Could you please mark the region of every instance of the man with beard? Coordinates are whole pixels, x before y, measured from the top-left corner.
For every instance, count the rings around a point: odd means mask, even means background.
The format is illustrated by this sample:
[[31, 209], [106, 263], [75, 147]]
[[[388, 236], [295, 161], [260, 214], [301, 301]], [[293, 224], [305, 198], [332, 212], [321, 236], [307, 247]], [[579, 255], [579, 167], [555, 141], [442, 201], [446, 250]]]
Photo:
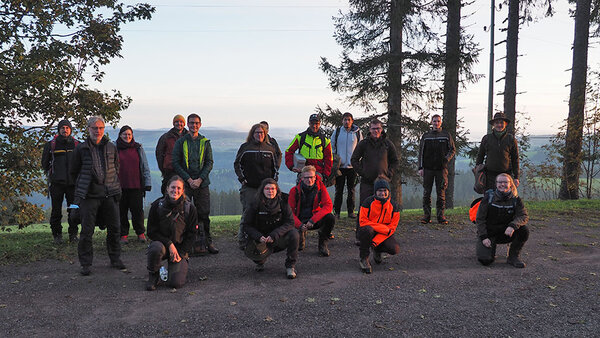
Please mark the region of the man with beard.
[[172, 164], [172, 154], [175, 142], [184, 135], [189, 132], [185, 129], [185, 118], [181, 115], [176, 115], [173, 119], [173, 128], [161, 136], [158, 141], [155, 152], [157, 163], [162, 175], [163, 181], [162, 179], [161, 191], [164, 195], [166, 189], [166, 185], [170, 178], [176, 174]]
[[331, 144], [329, 138], [328, 140], [320, 130], [321, 121], [317, 114], [311, 114], [309, 120], [309, 126], [307, 130], [296, 135], [285, 152], [285, 164], [292, 172], [300, 173], [302, 169], [294, 166], [294, 153], [298, 150], [300, 154], [306, 159], [305, 165], [310, 165], [314, 166], [323, 179], [329, 176], [331, 172], [333, 161]]

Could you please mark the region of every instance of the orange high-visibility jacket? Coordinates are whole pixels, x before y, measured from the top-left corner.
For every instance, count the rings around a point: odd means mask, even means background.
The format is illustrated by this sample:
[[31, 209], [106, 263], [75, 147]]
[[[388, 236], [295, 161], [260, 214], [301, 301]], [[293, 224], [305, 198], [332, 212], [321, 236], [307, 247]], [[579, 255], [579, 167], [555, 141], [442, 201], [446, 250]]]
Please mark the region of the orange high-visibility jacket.
[[400, 212], [398, 206], [388, 198], [384, 203], [373, 196], [370, 196], [362, 202], [360, 209], [359, 226], [371, 226], [377, 234], [372, 241], [374, 246], [378, 245], [394, 234], [400, 219]]

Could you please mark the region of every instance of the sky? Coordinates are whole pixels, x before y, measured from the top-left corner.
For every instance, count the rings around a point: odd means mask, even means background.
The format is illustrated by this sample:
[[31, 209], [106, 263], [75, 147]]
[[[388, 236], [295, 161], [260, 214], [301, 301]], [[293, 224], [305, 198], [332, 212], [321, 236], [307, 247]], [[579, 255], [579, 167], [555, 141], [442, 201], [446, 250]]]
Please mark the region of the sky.
[[[169, 128], [173, 115], [197, 112], [202, 118], [203, 126], [244, 131], [257, 122], [267, 119], [274, 134], [280, 129], [305, 130], [310, 115], [317, 105], [330, 105], [352, 113], [357, 117], [368, 116], [360, 108], [347, 106], [343, 95], [330, 91], [326, 75], [317, 67], [321, 56], [326, 57], [335, 64], [341, 51], [333, 37], [334, 29], [332, 17], [349, 8], [346, 0], [222, 0], [218, 1], [196, 0], [146, 1], [157, 8], [152, 20], [130, 23], [122, 27], [124, 44], [121, 57], [102, 69], [107, 73], [103, 82], [93, 86], [104, 90], [117, 89], [134, 100], [131, 106], [122, 113], [121, 124], [129, 124], [135, 129]], [[533, 135], [554, 133], [559, 124], [567, 117], [574, 20], [568, 16], [568, 5], [561, 0], [556, 15], [522, 27], [520, 34], [517, 88], [517, 109], [532, 117], [526, 131]], [[479, 82], [461, 90], [459, 97], [459, 114], [472, 139], [479, 139], [487, 130], [488, 78], [486, 74]], [[484, 31], [484, 26], [489, 26], [490, 8], [489, 1], [477, 0], [462, 11], [470, 15], [462, 21], [482, 49], [475, 73], [487, 74], [489, 66], [489, 33]], [[495, 79], [503, 77], [505, 48], [504, 44], [496, 46]], [[496, 41], [504, 40], [505, 33], [499, 31], [508, 8], [496, 6]], [[600, 69], [600, 53], [596, 47], [589, 52], [589, 65]], [[495, 107], [502, 110], [502, 96], [494, 96]], [[497, 82], [495, 93], [502, 92], [503, 82]]]

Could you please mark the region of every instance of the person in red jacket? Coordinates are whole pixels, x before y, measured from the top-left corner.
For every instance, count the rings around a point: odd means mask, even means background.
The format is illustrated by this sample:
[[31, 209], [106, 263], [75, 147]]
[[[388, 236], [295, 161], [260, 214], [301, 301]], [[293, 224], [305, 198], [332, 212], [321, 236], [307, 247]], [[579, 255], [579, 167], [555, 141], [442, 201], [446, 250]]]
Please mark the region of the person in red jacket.
[[394, 237], [395, 232], [400, 219], [400, 212], [397, 204], [390, 199], [390, 187], [388, 181], [383, 179], [375, 180], [374, 187], [375, 195], [366, 198], [361, 204], [359, 216], [359, 227], [357, 236], [360, 242], [359, 254], [361, 271], [368, 274], [372, 272], [372, 268], [369, 261], [370, 251], [373, 247], [375, 263], [380, 264], [382, 261], [381, 253], [385, 252], [391, 255], [396, 255], [399, 251], [399, 246]]
[[306, 230], [319, 229], [319, 240], [318, 249], [321, 256], [329, 257], [330, 253], [327, 244], [333, 228], [335, 224], [335, 216], [331, 213], [333, 209], [333, 205], [322, 179], [316, 175], [316, 168], [310, 164], [302, 168], [300, 182], [290, 190], [288, 201], [293, 213], [295, 226], [300, 233], [300, 241], [298, 250], [302, 251], [305, 246]]

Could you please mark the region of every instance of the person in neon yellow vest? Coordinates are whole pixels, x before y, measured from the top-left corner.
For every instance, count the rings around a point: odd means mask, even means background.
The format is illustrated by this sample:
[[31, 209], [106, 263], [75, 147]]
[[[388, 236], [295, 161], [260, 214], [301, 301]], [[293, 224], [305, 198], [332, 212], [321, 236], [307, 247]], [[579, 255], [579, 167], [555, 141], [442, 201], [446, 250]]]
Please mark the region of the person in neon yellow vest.
[[183, 136], [177, 140], [173, 148], [172, 161], [173, 167], [176, 173], [186, 182], [185, 187], [185, 193], [193, 202], [197, 210], [199, 223], [203, 226], [198, 228], [198, 238], [194, 244], [194, 254], [199, 255], [203, 255], [207, 253], [216, 254], [219, 252], [212, 242], [212, 237], [210, 233], [210, 218], [209, 220], [210, 209], [209, 174], [213, 166], [212, 148], [208, 139], [199, 133], [201, 125], [201, 117], [193, 113], [188, 116], [187, 120], [189, 133]]
[[320, 130], [321, 121], [317, 113], [309, 116], [309, 126], [306, 131], [296, 135], [288, 147], [285, 152], [285, 164], [290, 170], [297, 173], [301, 173], [301, 168], [294, 168], [294, 153], [298, 150], [301, 155], [306, 159], [305, 165], [313, 165], [316, 169], [323, 179], [327, 178], [331, 172], [333, 161], [330, 139], [326, 137]]

